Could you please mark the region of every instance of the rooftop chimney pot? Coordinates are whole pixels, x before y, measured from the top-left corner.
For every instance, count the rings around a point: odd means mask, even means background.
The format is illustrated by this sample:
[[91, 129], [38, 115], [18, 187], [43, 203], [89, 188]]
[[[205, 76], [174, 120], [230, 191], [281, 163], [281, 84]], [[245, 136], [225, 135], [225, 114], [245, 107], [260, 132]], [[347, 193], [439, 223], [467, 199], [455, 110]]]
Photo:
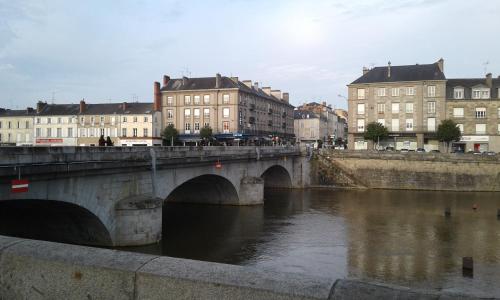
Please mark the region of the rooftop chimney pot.
[[[158, 82], [154, 82], [154, 95], [153, 110], [156, 111], [161, 111], [161, 100], [160, 83]], [[164, 84], [165, 82], [165, 76], [164, 78]], [[168, 83], [168, 80], [167, 81]]]
[[167, 86], [168, 82], [170, 81], [170, 77], [166, 75], [164, 75], [163, 78], [163, 85], [164, 87]]
[[438, 66], [441, 72], [444, 72], [444, 59], [442, 58], [440, 58], [437, 63], [438, 63]]
[[387, 74], [389, 75], [387, 75], [390, 79], [391, 75], [391, 63], [389, 60], [388, 65], [388, 73]]
[[487, 74], [486, 75], [486, 84], [490, 89], [492, 86], [492, 75], [493, 74], [489, 73]]
[[79, 110], [80, 114], [85, 112], [86, 108], [86, 104], [83, 98], [80, 102]]
[[220, 88], [222, 87], [222, 78], [221, 74], [217, 73], [216, 76], [216, 84], [215, 88], [219, 89]]

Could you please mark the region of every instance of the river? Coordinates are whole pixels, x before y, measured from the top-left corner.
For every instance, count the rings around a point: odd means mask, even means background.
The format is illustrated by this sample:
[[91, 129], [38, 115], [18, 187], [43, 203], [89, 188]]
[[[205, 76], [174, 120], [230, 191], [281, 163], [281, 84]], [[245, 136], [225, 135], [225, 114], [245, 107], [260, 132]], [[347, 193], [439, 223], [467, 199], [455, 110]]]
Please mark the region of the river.
[[[355, 278], [414, 287], [469, 293], [484, 296], [500, 296], [500, 221], [497, 217], [497, 211], [500, 207], [500, 193], [485, 193], [371, 190], [339, 190], [314, 189], [310, 190], [275, 191], [265, 193], [265, 205], [244, 207], [176, 204], [168, 203], [164, 208], [163, 239], [159, 244], [144, 247], [124, 248], [132, 251], [246, 266], [277, 271], [303, 273], [334, 278]], [[462, 257], [472, 256], [474, 260], [474, 274], [462, 274]], [[445, 217], [445, 208], [451, 208], [451, 216]]]

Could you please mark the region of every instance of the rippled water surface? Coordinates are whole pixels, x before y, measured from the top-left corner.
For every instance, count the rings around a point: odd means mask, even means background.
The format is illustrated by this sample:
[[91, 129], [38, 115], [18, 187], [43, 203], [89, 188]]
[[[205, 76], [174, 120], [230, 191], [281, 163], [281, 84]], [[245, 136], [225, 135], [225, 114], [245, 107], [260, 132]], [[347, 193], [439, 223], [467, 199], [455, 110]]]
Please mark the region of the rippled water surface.
[[[306, 190], [302, 191], [275, 191], [266, 193], [266, 200], [263, 206], [243, 207], [167, 204], [164, 210], [163, 239], [159, 245], [128, 249], [148, 253], [162, 253], [162, 255], [249, 266], [278, 271], [303, 273], [338, 278], [359, 278], [414, 287], [440, 289], [455, 292], [471, 292], [486, 296], [500, 296], [500, 221], [497, 217], [497, 211], [500, 207], [500, 193], [467, 193], [366, 190], [362, 191]], [[462, 274], [462, 259], [471, 255], [474, 259], [474, 274]], [[451, 208], [451, 217], [445, 217], [443, 213], [447, 207]], [[477, 210], [471, 209], [475, 203]]]

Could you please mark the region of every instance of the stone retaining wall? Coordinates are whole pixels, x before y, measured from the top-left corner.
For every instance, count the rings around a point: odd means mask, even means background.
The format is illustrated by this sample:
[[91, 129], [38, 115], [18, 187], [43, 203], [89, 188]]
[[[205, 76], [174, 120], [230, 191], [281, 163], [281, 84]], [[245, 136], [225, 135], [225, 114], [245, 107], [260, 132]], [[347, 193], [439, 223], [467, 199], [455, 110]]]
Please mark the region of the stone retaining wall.
[[344, 187], [359, 187], [389, 189], [430, 190], [477, 191], [500, 191], [500, 158], [496, 156], [468, 155], [417, 153], [381, 153], [366, 151], [346, 152], [334, 151], [321, 151], [316, 154], [313, 167], [317, 185]]
[[464, 296], [434, 292], [416, 291], [404, 288], [349, 280], [337, 280], [297, 274], [261, 271], [245, 267], [142, 254], [111, 250], [0, 236], [0, 299], [418, 299], [451, 299], [457, 297], [461, 299], [478, 299]]

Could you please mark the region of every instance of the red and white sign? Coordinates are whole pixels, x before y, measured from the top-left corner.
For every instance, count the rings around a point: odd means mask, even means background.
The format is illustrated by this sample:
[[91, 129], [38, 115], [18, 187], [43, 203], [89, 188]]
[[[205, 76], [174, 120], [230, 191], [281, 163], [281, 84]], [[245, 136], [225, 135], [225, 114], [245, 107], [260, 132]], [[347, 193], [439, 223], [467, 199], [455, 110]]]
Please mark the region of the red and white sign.
[[14, 193], [21, 193], [28, 192], [29, 182], [28, 180], [12, 180], [11, 185], [12, 183], [11, 192]]
[[49, 139], [37, 138], [36, 140], [36, 144], [59, 144], [63, 143], [63, 139]]
[[220, 161], [217, 161], [215, 165], [216, 170], [217, 169], [221, 169], [222, 167], [222, 163], [221, 165]]

